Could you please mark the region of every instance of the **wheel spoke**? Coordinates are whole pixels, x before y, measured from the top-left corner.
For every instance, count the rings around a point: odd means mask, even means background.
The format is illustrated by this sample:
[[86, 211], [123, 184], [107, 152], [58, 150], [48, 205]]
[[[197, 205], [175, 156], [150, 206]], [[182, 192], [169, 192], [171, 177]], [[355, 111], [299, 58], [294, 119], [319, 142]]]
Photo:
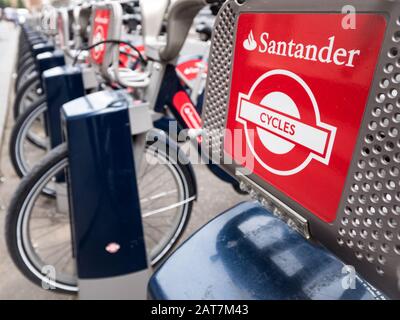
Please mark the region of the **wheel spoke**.
[[177, 193], [177, 189], [175, 189], [173, 190], [164, 192], [145, 198], [141, 198], [140, 201], [142, 203], [147, 203], [147, 202], [156, 200], [167, 196], [172, 194]]
[[155, 210], [142, 214], [142, 217], [145, 218], [168, 211], [181, 206], [194, 200], [195, 198], [196, 197], [191, 197], [186, 200], [182, 201], [166, 207]]

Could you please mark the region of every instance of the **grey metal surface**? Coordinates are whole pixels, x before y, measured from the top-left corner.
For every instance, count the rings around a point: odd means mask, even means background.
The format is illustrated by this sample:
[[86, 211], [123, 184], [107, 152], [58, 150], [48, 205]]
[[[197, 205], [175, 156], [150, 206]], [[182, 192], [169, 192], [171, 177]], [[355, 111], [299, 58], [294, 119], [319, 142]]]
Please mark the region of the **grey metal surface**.
[[70, 16], [68, 13], [68, 9], [64, 8], [62, 8], [58, 10], [57, 22], [58, 32], [58, 36], [60, 48], [62, 49], [67, 56], [71, 57], [70, 46]]
[[178, 56], [186, 39], [195, 17], [206, 4], [205, 0], [178, 0], [173, 2], [168, 11], [167, 26], [167, 39], [165, 47], [162, 48], [160, 52], [160, 57], [165, 61], [175, 60]]
[[[378, 0], [355, 0], [349, 1], [327, 0], [307, 0], [299, 1], [293, 0], [271, 1], [248, 0], [242, 6], [233, 1], [228, 1], [220, 12], [216, 22], [210, 58], [210, 76], [208, 80], [206, 100], [203, 112], [204, 127], [207, 131], [206, 146], [214, 159], [219, 161], [225, 156], [223, 152], [223, 131], [225, 124], [231, 73], [232, 58], [237, 17], [242, 12], [332, 12], [341, 13], [342, 7], [349, 4], [354, 6], [358, 12], [377, 12], [385, 14], [388, 24], [384, 42], [376, 69], [372, 86], [351, 164], [337, 214], [337, 219], [331, 224], [326, 223], [316, 217], [300, 205], [253, 174], [248, 176], [269, 193], [280, 200], [309, 221], [312, 238], [324, 245], [347, 263], [351, 265], [369, 281], [393, 298], [400, 298], [400, 190], [399, 186], [400, 164], [400, 142], [399, 138], [400, 104], [398, 97], [400, 62], [399, 56], [400, 14], [400, 1]], [[235, 175], [236, 165], [224, 165], [224, 169]]]
[[143, 29], [144, 39], [145, 45], [153, 45], [158, 42], [158, 37], [160, 33], [163, 20], [167, 9], [170, 2], [170, 0], [140, 0], [140, 5], [142, 16]]
[[81, 6], [74, 7], [73, 12], [74, 22], [72, 26], [74, 34], [74, 41], [75, 49], [80, 49], [83, 45], [83, 39], [87, 39], [87, 34], [88, 28], [90, 24], [91, 12], [91, 8], [90, 4], [83, 3]]
[[145, 270], [127, 275], [102, 279], [91, 279], [79, 280], [79, 289], [80, 287], [79, 298], [82, 300], [144, 300], [147, 298], [147, 285], [151, 274], [149, 270]]

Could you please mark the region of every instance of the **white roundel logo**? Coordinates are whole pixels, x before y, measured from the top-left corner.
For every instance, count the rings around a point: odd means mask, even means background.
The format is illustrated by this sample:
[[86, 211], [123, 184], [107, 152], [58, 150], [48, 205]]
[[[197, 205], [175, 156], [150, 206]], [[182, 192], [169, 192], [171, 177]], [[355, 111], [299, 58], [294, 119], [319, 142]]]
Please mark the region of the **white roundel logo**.
[[337, 128], [322, 122], [317, 102], [310, 88], [298, 75], [286, 70], [273, 70], [262, 75], [253, 85], [248, 94], [240, 93], [238, 101], [236, 120], [244, 125], [246, 139], [248, 147], [255, 158], [265, 169], [277, 175], [286, 176], [295, 174], [303, 170], [314, 159], [328, 165], [334, 143]]
[[[102, 25], [98, 25], [96, 29], [94, 34], [93, 41], [94, 44], [104, 41], [105, 39], [104, 29]], [[93, 56], [95, 60], [99, 59], [101, 55], [105, 48], [105, 44], [101, 44], [96, 46], [93, 48]]]

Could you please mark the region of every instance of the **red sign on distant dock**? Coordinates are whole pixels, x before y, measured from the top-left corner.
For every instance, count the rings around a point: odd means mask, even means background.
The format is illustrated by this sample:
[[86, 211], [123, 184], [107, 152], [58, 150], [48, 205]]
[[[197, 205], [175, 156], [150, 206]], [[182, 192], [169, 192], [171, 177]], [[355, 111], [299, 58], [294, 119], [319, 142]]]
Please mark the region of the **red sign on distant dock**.
[[[109, 24], [110, 18], [110, 10], [104, 9], [102, 10], [97, 10], [95, 14], [93, 28], [93, 44], [99, 43], [106, 40], [108, 35]], [[91, 50], [91, 56], [95, 63], [100, 64], [103, 62], [104, 57], [106, 48], [106, 44], [99, 44]]]

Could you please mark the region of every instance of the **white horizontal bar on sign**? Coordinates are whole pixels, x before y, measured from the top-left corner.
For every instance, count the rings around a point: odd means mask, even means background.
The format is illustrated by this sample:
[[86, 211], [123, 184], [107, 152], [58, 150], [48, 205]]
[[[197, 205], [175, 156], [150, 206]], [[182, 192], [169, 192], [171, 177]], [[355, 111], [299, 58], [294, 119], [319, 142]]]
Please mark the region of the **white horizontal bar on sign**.
[[239, 115], [242, 119], [250, 122], [261, 128], [263, 128], [296, 144], [301, 145], [319, 154], [323, 154], [325, 149], [328, 137], [328, 133], [320, 129], [273, 111], [266, 107], [260, 106], [244, 99], [242, 99], [240, 103], [240, 110]]

